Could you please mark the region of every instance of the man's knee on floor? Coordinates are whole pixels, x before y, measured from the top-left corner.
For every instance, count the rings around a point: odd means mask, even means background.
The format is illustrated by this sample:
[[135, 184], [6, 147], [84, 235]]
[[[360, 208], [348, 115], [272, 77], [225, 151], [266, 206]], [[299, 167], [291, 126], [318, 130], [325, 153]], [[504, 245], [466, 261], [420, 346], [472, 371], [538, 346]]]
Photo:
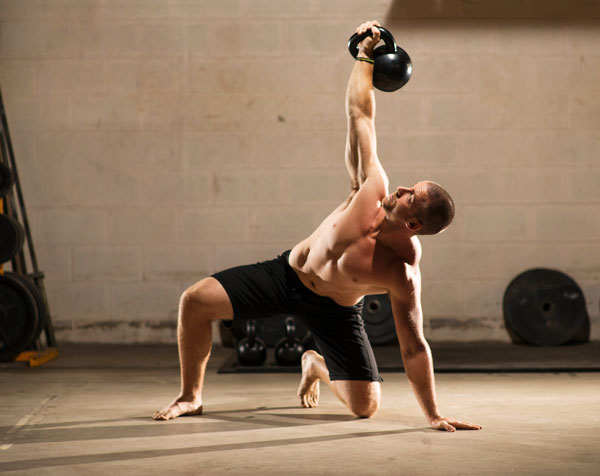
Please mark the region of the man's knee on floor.
[[380, 382], [376, 381], [348, 380], [334, 380], [333, 382], [340, 397], [347, 406], [349, 410], [357, 416], [363, 418], [368, 418], [374, 415], [378, 410], [380, 402], [381, 392]]
[[379, 398], [374, 397], [367, 398], [352, 402], [350, 406], [350, 410], [357, 416], [361, 418], [369, 418], [373, 416], [377, 411], [379, 407]]

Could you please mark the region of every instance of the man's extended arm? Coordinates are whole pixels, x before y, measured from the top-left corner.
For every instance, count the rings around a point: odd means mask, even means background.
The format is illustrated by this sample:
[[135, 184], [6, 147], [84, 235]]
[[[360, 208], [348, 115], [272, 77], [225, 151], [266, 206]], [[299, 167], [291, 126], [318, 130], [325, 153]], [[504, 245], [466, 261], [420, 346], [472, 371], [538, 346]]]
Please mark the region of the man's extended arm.
[[408, 279], [402, 294], [390, 293], [391, 302], [404, 366], [407, 377], [426, 417], [430, 422], [440, 416], [436, 400], [434, 374], [430, 348], [423, 334], [423, 317], [420, 302], [420, 277], [416, 275]]
[[410, 382], [416, 397], [427, 419], [433, 428], [440, 430], [453, 431], [457, 428], [464, 429], [481, 429], [481, 426], [443, 417], [440, 413], [437, 405], [433, 364], [430, 348], [423, 334], [423, 318], [420, 297], [420, 273], [417, 268], [398, 289], [403, 289], [398, 293], [390, 292], [391, 302], [406, 375]]
[[[356, 61], [349, 79], [346, 92], [345, 105], [348, 122], [348, 131], [345, 156], [346, 164], [351, 180], [353, 190], [357, 190], [370, 174], [381, 173], [387, 185], [387, 179], [377, 157], [375, 127], [374, 121], [375, 117], [375, 100], [372, 81], [373, 67], [371, 63], [363, 61]], [[373, 49], [380, 37], [379, 29], [373, 27], [373, 36], [362, 41], [359, 45], [358, 57], [371, 58]], [[370, 22], [361, 26], [357, 32], [371, 28], [376, 22]]]

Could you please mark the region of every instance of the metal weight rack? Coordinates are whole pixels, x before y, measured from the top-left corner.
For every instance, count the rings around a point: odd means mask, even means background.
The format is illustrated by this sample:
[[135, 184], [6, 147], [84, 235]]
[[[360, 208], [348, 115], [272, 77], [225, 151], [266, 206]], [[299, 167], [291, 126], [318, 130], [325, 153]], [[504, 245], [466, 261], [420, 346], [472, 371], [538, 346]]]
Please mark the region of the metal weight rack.
[[[58, 352], [46, 294], [43, 281], [44, 273], [39, 269], [32, 239], [7, 121], [0, 88], [0, 362], [24, 362], [33, 367], [45, 364], [58, 356]], [[4, 263], [11, 262], [11, 272], [5, 271]]]

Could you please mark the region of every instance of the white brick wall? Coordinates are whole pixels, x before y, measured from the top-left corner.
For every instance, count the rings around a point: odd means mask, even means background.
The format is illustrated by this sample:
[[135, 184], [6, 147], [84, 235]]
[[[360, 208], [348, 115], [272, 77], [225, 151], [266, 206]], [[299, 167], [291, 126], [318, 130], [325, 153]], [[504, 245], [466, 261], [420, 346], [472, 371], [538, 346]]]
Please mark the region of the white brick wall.
[[170, 281], [179, 281], [190, 280], [197, 281], [212, 273], [214, 269], [214, 253], [213, 246], [208, 245], [200, 246], [179, 245], [177, 246], [172, 246], [150, 247], [146, 248], [144, 253], [143, 276], [144, 281], [157, 281], [161, 282]]
[[73, 280], [80, 281], [94, 281], [115, 282], [124, 280], [129, 281], [138, 281], [142, 278], [141, 251], [138, 247], [130, 246], [87, 246], [85, 247], [77, 246], [72, 248], [72, 270]]
[[410, 184], [423, 178], [438, 181], [454, 195], [458, 210], [455, 224], [441, 236], [424, 238], [423, 287], [426, 333], [433, 339], [508, 339], [502, 323], [502, 295], [511, 278], [528, 268], [542, 266], [564, 270], [577, 280], [586, 293], [594, 338], [600, 337], [600, 33], [600, 4], [583, 0], [507, 0], [500, 2], [311, 0], [304, 2], [268, 0], [0, 0], [0, 81], [40, 262], [47, 276], [47, 290], [60, 339], [87, 341], [173, 341], [178, 296], [187, 285], [219, 269], [270, 258], [306, 236], [346, 194], [344, 90], [352, 64], [345, 42], [361, 20], [377, 18], [394, 33], [399, 44], [413, 56], [414, 76], [403, 90], [393, 94], [377, 93], [378, 152], [393, 184]]
[[162, 207], [158, 208], [160, 204], [156, 202], [155, 206], [132, 208], [130, 207], [111, 211], [109, 216], [108, 225], [108, 241], [113, 245], [124, 244], [146, 245], [157, 244], [174, 244], [177, 242], [176, 215], [175, 208], [171, 209]]
[[58, 208], [31, 208], [32, 225], [34, 238], [39, 244], [66, 245], [101, 244], [107, 242], [107, 214], [104, 210], [92, 209], [84, 209], [77, 207]]

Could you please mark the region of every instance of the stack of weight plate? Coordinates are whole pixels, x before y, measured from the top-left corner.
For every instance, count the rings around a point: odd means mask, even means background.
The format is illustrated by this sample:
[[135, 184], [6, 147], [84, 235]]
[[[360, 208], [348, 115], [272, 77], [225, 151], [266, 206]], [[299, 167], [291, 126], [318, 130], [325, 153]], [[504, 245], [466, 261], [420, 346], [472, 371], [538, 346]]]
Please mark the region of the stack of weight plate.
[[[0, 361], [11, 361], [31, 345], [38, 337], [44, 328], [47, 316], [47, 312], [44, 300], [37, 286], [29, 277], [13, 273], [0, 273]], [[0, 265], [14, 259], [21, 251], [25, 238], [25, 233], [20, 223], [13, 217], [0, 213]], [[0, 161], [0, 200], [10, 194], [13, 184], [13, 178], [10, 168]]]

